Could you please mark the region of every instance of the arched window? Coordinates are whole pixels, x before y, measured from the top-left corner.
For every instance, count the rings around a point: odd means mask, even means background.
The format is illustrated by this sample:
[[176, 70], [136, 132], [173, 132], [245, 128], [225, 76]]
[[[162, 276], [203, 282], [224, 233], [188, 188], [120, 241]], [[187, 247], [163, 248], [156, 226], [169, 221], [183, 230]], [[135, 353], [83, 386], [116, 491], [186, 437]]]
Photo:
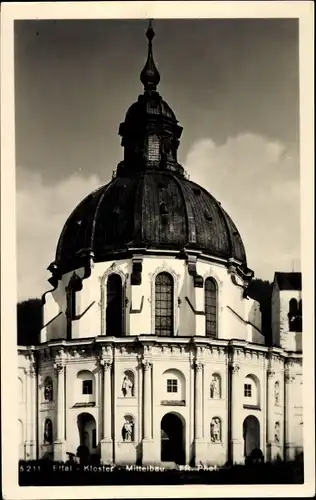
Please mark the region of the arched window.
[[259, 408], [260, 406], [260, 385], [258, 377], [252, 374], [250, 374], [245, 377], [244, 382], [244, 406], [255, 406]]
[[124, 314], [123, 295], [123, 291], [122, 280], [119, 274], [113, 273], [108, 277], [107, 284], [107, 295], [106, 318], [106, 335], [113, 336], [119, 336], [123, 335], [124, 331], [123, 324], [124, 326]]
[[91, 403], [89, 404], [95, 403], [96, 393], [95, 380], [95, 376], [91, 371], [87, 370], [82, 370], [77, 373], [77, 378], [75, 390], [73, 392], [74, 402], [77, 403]]
[[44, 400], [49, 402], [53, 400], [53, 385], [51, 377], [46, 377], [44, 383]]
[[297, 313], [298, 307], [297, 300], [294, 298], [292, 298], [289, 302], [289, 315], [291, 316], [295, 316]]
[[66, 289], [67, 305], [67, 340], [71, 339], [72, 335], [72, 321], [77, 319], [77, 292], [82, 291], [82, 281], [79, 276], [74, 272], [69, 281], [68, 285]]
[[168, 272], [163, 272], [156, 275], [155, 286], [155, 334], [161, 336], [172, 336], [174, 332], [174, 287], [173, 278]]
[[162, 401], [182, 401], [184, 405], [186, 397], [186, 380], [184, 374], [180, 370], [176, 369], [168, 369], [162, 374], [161, 385], [160, 385], [161, 389], [160, 393]]
[[213, 337], [217, 337], [217, 287], [215, 281], [211, 278], [207, 278], [205, 281], [205, 309], [206, 331], [206, 336]]
[[292, 298], [289, 303], [289, 311], [288, 315], [289, 321], [289, 331], [294, 332], [301, 332], [302, 330], [302, 302], [300, 299], [299, 303], [295, 298]]

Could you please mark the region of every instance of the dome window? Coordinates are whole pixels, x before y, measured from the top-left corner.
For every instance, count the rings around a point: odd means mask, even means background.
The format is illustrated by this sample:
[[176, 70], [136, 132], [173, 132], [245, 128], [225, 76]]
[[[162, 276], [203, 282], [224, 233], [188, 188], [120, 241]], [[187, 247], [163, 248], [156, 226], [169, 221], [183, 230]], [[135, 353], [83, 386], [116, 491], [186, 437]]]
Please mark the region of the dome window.
[[208, 211], [205, 211], [204, 214], [205, 219], [210, 222], [213, 220], [212, 216], [210, 215]]
[[202, 191], [198, 188], [193, 188], [193, 190], [192, 188], [193, 192], [196, 196], [200, 196], [201, 192]]
[[205, 280], [205, 310], [206, 332], [206, 336], [213, 337], [217, 337], [217, 287], [215, 282], [212, 277]]
[[169, 273], [163, 272], [156, 275], [155, 286], [155, 334], [161, 336], [172, 336], [174, 333], [174, 285], [172, 276]]
[[163, 202], [161, 202], [160, 205], [160, 214], [163, 215], [168, 215], [169, 213], [165, 203]]
[[123, 329], [124, 317], [124, 302], [123, 297], [124, 291], [121, 278], [119, 274], [114, 273], [109, 276], [107, 283], [107, 296], [106, 319], [106, 335], [111, 336], [122, 336], [124, 328]]

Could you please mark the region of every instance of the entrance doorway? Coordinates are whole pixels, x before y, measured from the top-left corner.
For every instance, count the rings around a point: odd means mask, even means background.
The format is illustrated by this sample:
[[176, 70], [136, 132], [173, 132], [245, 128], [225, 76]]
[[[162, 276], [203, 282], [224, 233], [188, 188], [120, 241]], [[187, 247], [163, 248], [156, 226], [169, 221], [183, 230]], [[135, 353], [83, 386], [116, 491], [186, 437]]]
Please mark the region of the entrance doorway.
[[185, 464], [185, 456], [184, 421], [183, 417], [174, 413], [168, 413], [162, 418], [161, 423], [161, 461], [166, 462], [174, 462], [178, 464]]
[[97, 450], [96, 433], [96, 422], [94, 418], [91, 414], [87, 413], [82, 413], [78, 415], [77, 420], [79, 434], [79, 438], [80, 444], [81, 449], [85, 448], [87, 454], [91, 455], [95, 455]]
[[245, 418], [243, 425], [244, 449], [244, 456], [249, 457], [252, 451], [256, 449], [260, 449], [260, 424], [257, 418], [253, 415], [249, 415], [249, 416]]

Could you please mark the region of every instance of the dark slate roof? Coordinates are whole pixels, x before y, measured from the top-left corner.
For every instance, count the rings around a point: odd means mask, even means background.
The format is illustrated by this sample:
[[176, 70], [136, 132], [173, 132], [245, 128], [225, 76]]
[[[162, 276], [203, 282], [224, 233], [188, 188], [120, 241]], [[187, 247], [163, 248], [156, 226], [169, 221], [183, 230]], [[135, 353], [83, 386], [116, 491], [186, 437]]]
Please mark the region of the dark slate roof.
[[275, 280], [277, 283], [280, 290], [302, 290], [301, 273], [299, 272], [276, 272], [275, 275]]
[[200, 250], [209, 255], [225, 259], [234, 258], [242, 264], [247, 265], [244, 246], [240, 235], [234, 223], [218, 201], [204, 189], [195, 183], [166, 171], [152, 171], [135, 174], [129, 177], [116, 177], [108, 184], [96, 190], [82, 201], [72, 213], [64, 227], [57, 246], [56, 263], [65, 272], [77, 268], [79, 256], [93, 251], [95, 261], [101, 261], [118, 253], [137, 248], [180, 250], [187, 248]]

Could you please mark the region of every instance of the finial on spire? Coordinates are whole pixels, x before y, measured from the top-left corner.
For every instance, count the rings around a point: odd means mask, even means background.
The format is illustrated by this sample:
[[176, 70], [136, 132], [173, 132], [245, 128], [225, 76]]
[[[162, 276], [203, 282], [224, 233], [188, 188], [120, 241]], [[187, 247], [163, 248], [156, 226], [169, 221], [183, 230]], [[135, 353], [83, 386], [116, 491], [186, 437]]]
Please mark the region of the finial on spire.
[[143, 69], [140, 76], [141, 82], [143, 83], [145, 91], [155, 90], [160, 80], [160, 75], [156, 67], [153, 59], [152, 46], [152, 41], [155, 35], [155, 33], [152, 27], [152, 20], [149, 20], [149, 24], [148, 28], [146, 32], [146, 36], [148, 40], [148, 53], [147, 60]]

